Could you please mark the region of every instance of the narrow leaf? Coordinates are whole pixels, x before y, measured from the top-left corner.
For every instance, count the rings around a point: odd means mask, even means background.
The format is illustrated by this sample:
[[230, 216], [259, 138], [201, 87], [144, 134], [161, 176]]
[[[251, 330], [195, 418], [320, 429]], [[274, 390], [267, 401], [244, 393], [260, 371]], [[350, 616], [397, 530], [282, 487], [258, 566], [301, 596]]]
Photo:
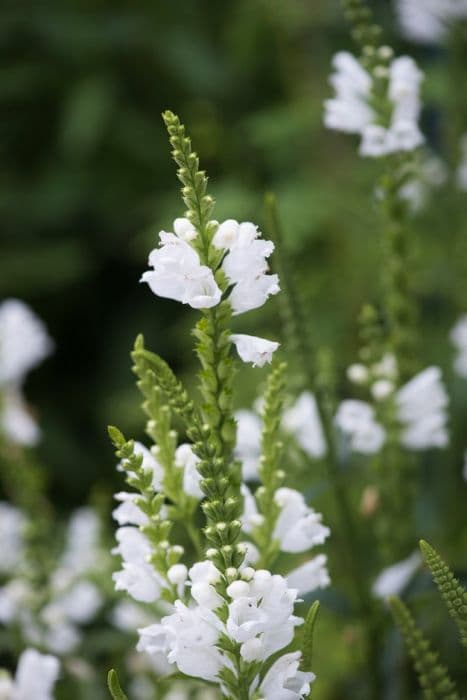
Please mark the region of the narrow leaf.
[[129, 700], [125, 694], [122, 690], [119, 681], [118, 676], [115, 670], [111, 669], [108, 673], [107, 681], [109, 690], [112, 696], [113, 700]]
[[315, 601], [310, 608], [305, 621], [303, 633], [301, 669], [306, 672], [311, 671], [314, 629], [320, 604], [319, 601]]

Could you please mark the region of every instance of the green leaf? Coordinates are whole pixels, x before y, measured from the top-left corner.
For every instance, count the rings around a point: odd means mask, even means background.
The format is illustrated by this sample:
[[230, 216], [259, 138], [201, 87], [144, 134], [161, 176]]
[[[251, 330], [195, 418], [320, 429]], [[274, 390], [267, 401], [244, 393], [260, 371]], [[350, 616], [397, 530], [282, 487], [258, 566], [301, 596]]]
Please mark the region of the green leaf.
[[315, 601], [311, 606], [308, 612], [305, 622], [303, 631], [302, 656], [301, 669], [306, 672], [311, 671], [314, 629], [320, 605], [319, 601]]
[[108, 687], [113, 700], [129, 700], [123, 691], [122, 691], [117, 674], [115, 670], [111, 669], [108, 673], [107, 680]]

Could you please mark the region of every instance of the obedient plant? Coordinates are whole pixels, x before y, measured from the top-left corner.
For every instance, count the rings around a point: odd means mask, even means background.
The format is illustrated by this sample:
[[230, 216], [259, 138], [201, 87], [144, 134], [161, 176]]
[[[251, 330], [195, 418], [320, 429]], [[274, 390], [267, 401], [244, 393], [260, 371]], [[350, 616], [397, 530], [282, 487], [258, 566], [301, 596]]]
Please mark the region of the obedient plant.
[[[165, 362], [145, 348], [142, 336], [137, 339], [132, 357], [148, 420], [146, 431], [154, 445], [149, 449], [124, 437], [115, 427], [109, 430], [128, 484], [133, 490], [116, 494], [120, 504], [114, 514], [119, 524], [116, 553], [122, 557], [122, 569], [113, 576], [118, 589], [125, 590], [136, 600], [154, 604], [154, 623], [139, 630], [139, 650], [164, 659], [178, 672], [217, 685], [224, 696], [232, 699], [263, 698], [270, 700], [308, 697], [313, 679], [308, 652], [302, 657], [299, 638], [309, 650], [311, 625], [293, 612], [299, 596], [329, 583], [323, 555], [304, 561], [285, 576], [274, 572], [280, 551], [299, 555], [324, 542], [330, 532], [300, 493], [284, 485], [283, 450], [277, 433], [282, 419], [285, 365], [274, 361], [261, 402], [260, 416], [240, 415], [238, 435], [233, 406], [233, 376], [238, 369], [235, 350], [242, 361], [260, 367], [272, 361], [278, 342], [231, 332], [232, 317], [259, 307], [280, 290], [278, 275], [269, 273], [268, 260], [274, 248], [253, 223], [230, 220], [219, 223], [211, 218], [214, 202], [207, 192], [207, 180], [178, 117], [167, 111], [164, 116], [178, 170], [187, 216], [175, 220], [172, 232], [160, 232], [159, 246], [149, 254], [150, 269], [141, 278], [156, 295], [179, 301], [202, 313], [193, 331], [200, 366], [199, 381], [200, 402], [193, 400]], [[201, 533], [196, 525], [199, 509], [206, 519]], [[186, 440], [180, 444], [175, 425], [180, 426]], [[114, 681], [113, 696], [119, 697]]]

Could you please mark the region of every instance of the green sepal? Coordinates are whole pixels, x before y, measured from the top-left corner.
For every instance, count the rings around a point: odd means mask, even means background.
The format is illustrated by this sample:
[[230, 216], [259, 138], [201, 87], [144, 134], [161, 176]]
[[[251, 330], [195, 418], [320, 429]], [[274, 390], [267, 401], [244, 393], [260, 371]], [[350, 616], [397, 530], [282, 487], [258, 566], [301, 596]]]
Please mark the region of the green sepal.
[[126, 694], [122, 691], [116, 671], [112, 669], [108, 672], [107, 681], [108, 687], [113, 700], [128, 700]]

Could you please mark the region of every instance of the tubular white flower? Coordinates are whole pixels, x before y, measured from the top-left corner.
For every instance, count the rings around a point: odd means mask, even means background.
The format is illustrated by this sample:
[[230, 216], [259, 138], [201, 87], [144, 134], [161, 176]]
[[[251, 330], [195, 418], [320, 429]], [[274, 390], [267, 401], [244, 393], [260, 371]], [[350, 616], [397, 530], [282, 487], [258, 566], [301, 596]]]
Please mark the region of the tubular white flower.
[[260, 233], [256, 225], [250, 222], [241, 222], [231, 219], [220, 224], [213, 238], [213, 246], [227, 251], [222, 264], [222, 269], [233, 288], [228, 299], [235, 315], [263, 306], [268, 297], [280, 292], [278, 275], [267, 275], [268, 268], [267, 259], [274, 250], [274, 244], [270, 241], [260, 239]]
[[12, 692], [11, 700], [31, 700], [32, 697], [36, 700], [53, 700], [53, 688], [58, 677], [60, 665], [58, 660], [55, 656], [41, 654], [34, 649], [26, 649], [21, 655], [19, 660]]
[[310, 672], [303, 672], [299, 671], [299, 665], [301, 656], [300, 652], [292, 652], [281, 657], [273, 664], [267, 673], [260, 687], [261, 696], [265, 700], [301, 700], [309, 696], [310, 690], [310, 685], [315, 679], [315, 675]]
[[30, 447], [37, 445], [41, 437], [41, 432], [36, 422], [27, 407], [19, 390], [16, 386], [6, 386], [1, 394], [0, 427], [0, 433], [4, 434], [7, 440], [15, 444], [24, 445]]
[[136, 600], [143, 602], [153, 602], [160, 597], [163, 582], [147, 561], [151, 551], [151, 547], [145, 536], [136, 527], [124, 526], [117, 529], [116, 536], [119, 545], [111, 551], [121, 556], [123, 561], [122, 570], [114, 573], [113, 578], [116, 590], [125, 590]]
[[148, 520], [147, 516], [142, 512], [135, 502], [140, 495], [135, 492], [120, 492], [114, 495], [114, 498], [121, 503], [112, 513], [113, 518], [115, 519], [120, 526], [129, 524], [138, 526], [147, 524]]
[[261, 420], [257, 414], [249, 410], [242, 409], [235, 412], [235, 417], [237, 424], [237, 438], [234, 450], [234, 456], [242, 462], [242, 473], [244, 481], [256, 480], [258, 477], [258, 468], [261, 451], [261, 444], [262, 424]]
[[448, 33], [452, 24], [467, 17], [467, 0], [397, 0], [396, 5], [401, 29], [404, 35], [413, 41], [424, 44], [437, 43], [443, 40]]
[[448, 415], [447, 414], [448, 396], [442, 381], [442, 376], [440, 368], [433, 366], [422, 371], [409, 381], [397, 392], [396, 401], [398, 412], [398, 417], [403, 426], [401, 441], [405, 447], [416, 450], [434, 447], [441, 448], [446, 446], [449, 441], [447, 426]]
[[204, 495], [199, 485], [201, 477], [196, 466], [199, 462], [199, 458], [194, 453], [190, 444], [184, 443], [177, 448], [175, 455], [175, 465], [184, 470], [183, 483], [183, 489], [187, 495], [200, 500]]
[[325, 554], [320, 554], [290, 572], [286, 575], [288, 587], [298, 589], [298, 595], [305, 595], [319, 588], [325, 588], [331, 583], [327, 565], [327, 558]]
[[373, 594], [379, 598], [386, 598], [393, 595], [400, 595], [407, 586], [420, 566], [422, 561], [420, 552], [416, 551], [407, 558], [387, 568], [381, 572], [375, 581], [372, 588]]
[[144, 272], [140, 281], [147, 282], [154, 294], [158, 296], [175, 300], [187, 304], [196, 309], [210, 308], [217, 305], [221, 298], [221, 291], [215, 281], [212, 270], [208, 267], [201, 264], [198, 253], [183, 239], [174, 234], [162, 231], [159, 235], [161, 245], [149, 254], [149, 264], [154, 270]]
[[346, 52], [339, 52], [333, 60], [334, 72], [329, 80], [336, 93], [335, 98], [325, 101], [324, 123], [328, 128], [361, 135], [360, 155], [378, 157], [401, 151], [411, 151], [423, 143], [423, 137], [418, 126], [418, 120], [421, 106], [419, 96], [419, 87], [423, 76], [412, 59], [406, 56], [395, 58], [389, 66], [387, 98], [392, 105], [392, 111], [388, 124], [382, 125], [378, 116], [371, 105], [373, 97], [373, 78], [361, 65], [354, 56]]
[[[170, 663], [175, 663], [182, 673], [210, 681], [216, 681], [217, 677], [223, 666], [228, 665], [228, 661], [216, 646], [219, 636], [219, 619], [210, 611], [200, 607], [194, 608], [189, 608], [178, 599], [174, 605], [175, 610], [174, 614], [164, 617], [160, 623], [166, 636], [165, 647], [168, 651], [167, 656]], [[153, 648], [164, 649], [164, 643], [161, 629], [159, 638], [155, 629], [152, 634], [158, 639], [158, 648], [153, 642]], [[149, 651], [148, 645], [145, 650]]]
[[378, 452], [382, 447], [386, 438], [386, 433], [383, 427], [374, 419], [374, 409], [368, 403], [357, 400], [344, 400], [339, 406], [338, 410], [335, 417], [335, 422], [337, 426], [344, 434], [348, 436], [350, 448], [354, 451], [364, 454], [373, 454]]
[[284, 414], [282, 423], [285, 430], [293, 434], [301, 448], [312, 458], [321, 458], [326, 454], [327, 450], [324, 434], [316, 402], [315, 396], [306, 390], [298, 398], [293, 406], [287, 410]]
[[275, 496], [275, 502], [281, 509], [274, 528], [273, 538], [278, 540], [282, 551], [287, 552], [302, 552], [314, 546], [323, 544], [330, 533], [329, 528], [321, 524], [322, 516], [307, 505], [302, 494], [293, 489], [283, 487], [277, 490]]
[[0, 384], [12, 383], [18, 385], [22, 383], [27, 373], [49, 355], [53, 348], [53, 344], [42, 321], [38, 318], [26, 304], [17, 299], [9, 299], [0, 304]]
[[267, 363], [272, 362], [272, 356], [279, 346], [279, 343], [258, 337], [244, 334], [232, 334], [230, 339], [235, 345], [240, 358], [247, 363], [251, 363], [255, 366], [262, 367]]

